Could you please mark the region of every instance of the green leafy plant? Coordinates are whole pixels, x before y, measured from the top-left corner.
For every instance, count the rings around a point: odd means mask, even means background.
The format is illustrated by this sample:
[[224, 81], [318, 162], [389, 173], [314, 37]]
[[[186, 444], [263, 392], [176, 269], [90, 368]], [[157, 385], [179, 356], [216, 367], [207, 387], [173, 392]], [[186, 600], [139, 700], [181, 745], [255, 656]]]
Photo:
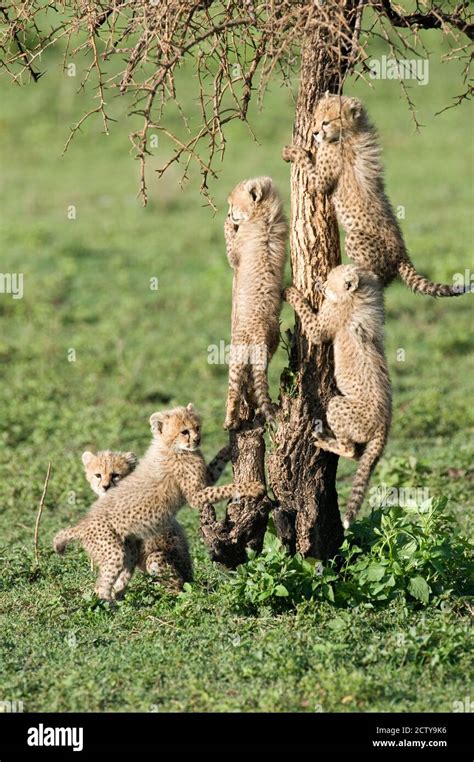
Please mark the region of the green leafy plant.
[[413, 456], [406, 457], [402, 456], [393, 456], [389, 458], [383, 458], [378, 467], [379, 480], [391, 486], [400, 486], [406, 483], [417, 483], [424, 484], [426, 478], [432, 471], [431, 467]]
[[438, 604], [447, 597], [472, 594], [472, 544], [457, 532], [452, 519], [445, 511], [447, 500], [443, 498], [436, 500], [431, 499], [418, 506], [377, 509], [367, 518], [356, 523], [341, 547], [339, 556], [324, 566], [313, 559], [304, 559], [300, 554], [290, 558], [275, 536], [267, 535], [264, 550], [260, 556], [250, 555], [249, 561], [235, 572], [229, 584], [230, 597], [237, 606], [249, 610], [267, 607], [280, 611], [294, 607], [303, 600], [327, 600], [338, 606], [354, 606], [362, 603], [377, 607], [399, 596], [407, 604], [426, 606], [429, 602]]

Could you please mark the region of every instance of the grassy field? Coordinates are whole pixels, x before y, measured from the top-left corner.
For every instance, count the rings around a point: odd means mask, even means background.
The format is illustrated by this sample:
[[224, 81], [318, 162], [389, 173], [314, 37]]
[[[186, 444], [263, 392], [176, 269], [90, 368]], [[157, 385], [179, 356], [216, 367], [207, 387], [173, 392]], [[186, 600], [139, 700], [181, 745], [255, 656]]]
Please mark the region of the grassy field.
[[[60, 57], [52, 55], [42, 61], [47, 73], [38, 84], [19, 89], [2, 82], [0, 234], [3, 272], [24, 273], [24, 298], [0, 294], [2, 387], [0, 518], [0, 700], [22, 700], [26, 711], [436, 711], [452, 711], [454, 702], [472, 694], [468, 611], [464, 603], [448, 596], [442, 606], [358, 606], [340, 613], [331, 603], [307, 602], [282, 615], [265, 609], [254, 615], [235, 613], [227, 593], [227, 573], [212, 565], [198, 536], [196, 516], [187, 508], [180, 515], [190, 534], [196, 573], [194, 588], [175, 600], [138, 573], [116, 612], [96, 604], [92, 596], [93, 576], [84, 554], [77, 547], [60, 560], [50, 551], [53, 533], [81, 516], [92, 501], [79, 461], [83, 449], [122, 448], [143, 452], [149, 440], [148, 417], [154, 410], [192, 400], [204, 416], [204, 452], [207, 458], [222, 444], [227, 367], [207, 363], [208, 346], [229, 339], [231, 273], [225, 257], [222, 232], [226, 193], [243, 177], [269, 172], [280, 185], [288, 207], [288, 168], [278, 156], [290, 137], [293, 106], [289, 93], [274, 83], [262, 112], [252, 114], [260, 144], [255, 144], [242, 124], [231, 125], [219, 179], [210, 185], [220, 212], [214, 216], [198, 194], [198, 177], [179, 188], [180, 170], [174, 165], [161, 183], [151, 173], [170, 150], [164, 141], [150, 162], [150, 204], [144, 210], [136, 198], [139, 171], [128, 155], [128, 124], [114, 124], [109, 138], [101, 134], [98, 121], [79, 134], [64, 158], [59, 157], [70, 126], [81, 114], [88, 96], [75, 96], [79, 80], [62, 74]], [[472, 436], [473, 412], [472, 298], [437, 301], [415, 296], [398, 282], [387, 293], [387, 351], [394, 390], [394, 421], [390, 442], [372, 483], [427, 488], [431, 496], [448, 496], [448, 510], [466, 532], [473, 508]], [[389, 193], [395, 206], [405, 207], [403, 229], [415, 264], [433, 279], [450, 282], [454, 273], [472, 267], [473, 113], [468, 103], [434, 117], [459, 90], [456, 67], [432, 58], [429, 85], [411, 87], [424, 129], [417, 135], [397, 82], [385, 81], [353, 88], [365, 99], [382, 138]], [[40, 533], [41, 568], [33, 572], [33, 524], [49, 460], [53, 466]], [[341, 462], [338, 485], [342, 507], [348, 494], [353, 466]], [[270, 369], [274, 396], [286, 355], [281, 348]], [[192, 108], [195, 80], [183, 74], [184, 99]], [[292, 326], [292, 312], [285, 306], [282, 329]], [[157, 292], [148, 287], [154, 276], [160, 281]], [[68, 207], [76, 208], [76, 219], [68, 219]]]

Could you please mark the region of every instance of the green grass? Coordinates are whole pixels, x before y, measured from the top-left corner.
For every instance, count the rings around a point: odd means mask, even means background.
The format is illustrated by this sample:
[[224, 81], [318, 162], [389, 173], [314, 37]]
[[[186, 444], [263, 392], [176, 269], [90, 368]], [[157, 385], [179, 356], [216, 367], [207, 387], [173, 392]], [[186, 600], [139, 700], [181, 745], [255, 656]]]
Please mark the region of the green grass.
[[[280, 185], [287, 205], [289, 168], [279, 159], [280, 149], [290, 138], [293, 106], [289, 93], [274, 83], [262, 112], [252, 114], [260, 145], [254, 143], [242, 124], [230, 125], [226, 157], [218, 179], [210, 185], [220, 213], [203, 206], [196, 175], [180, 190], [180, 169], [174, 165], [160, 183], [151, 172], [170, 151], [164, 141], [149, 164], [150, 205], [144, 210], [136, 199], [138, 167], [128, 156], [127, 123], [113, 124], [110, 137], [102, 136], [98, 121], [79, 134], [64, 158], [59, 157], [69, 126], [80, 116], [85, 96], [74, 96], [79, 80], [62, 76], [60, 57], [47, 56], [41, 64], [49, 71], [38, 84], [19, 89], [2, 82], [0, 220], [2, 272], [24, 272], [24, 299], [0, 295], [2, 383], [0, 549], [0, 700], [23, 700], [26, 710], [125, 710], [452, 711], [453, 703], [471, 693], [467, 607], [453, 597], [423, 610], [394, 601], [381, 608], [358, 606], [340, 611], [328, 602], [306, 601], [285, 614], [263, 609], [254, 615], [236, 613], [228, 597], [227, 574], [211, 563], [198, 536], [196, 516], [187, 508], [180, 513], [190, 535], [196, 572], [195, 586], [178, 599], [165, 596], [139, 573], [116, 612], [96, 603], [92, 597], [93, 575], [81, 550], [73, 549], [61, 560], [50, 551], [53, 533], [83, 514], [92, 500], [81, 471], [80, 452], [91, 447], [144, 450], [149, 439], [147, 419], [153, 410], [192, 400], [204, 414], [204, 452], [209, 458], [224, 441], [223, 424], [227, 368], [207, 363], [207, 346], [229, 338], [231, 273], [225, 257], [222, 230], [226, 194], [242, 177], [269, 172]], [[387, 291], [387, 352], [394, 389], [394, 421], [387, 451], [371, 483], [426, 488], [432, 497], [448, 496], [448, 510], [465, 531], [472, 516], [473, 450], [469, 443], [473, 423], [472, 298], [437, 301], [416, 297], [398, 282]], [[416, 134], [397, 82], [373, 82], [373, 90], [360, 83], [353, 90], [364, 98], [382, 137], [389, 195], [395, 205], [405, 206], [404, 233], [416, 267], [435, 279], [449, 281], [457, 270], [472, 269], [472, 111], [469, 105], [434, 116], [459, 90], [456, 66], [432, 58], [429, 86], [412, 88], [425, 129]], [[40, 531], [41, 570], [32, 573], [33, 527], [48, 460], [54, 464]], [[341, 462], [338, 483], [342, 507], [347, 497], [354, 466]], [[274, 397], [286, 354], [281, 348], [270, 369]], [[196, 81], [183, 77], [184, 98], [191, 108]], [[283, 329], [292, 326], [291, 311], [283, 308]], [[67, 219], [68, 206], [76, 206], [77, 219]], [[159, 279], [158, 292], [148, 288], [152, 276]], [[405, 350], [405, 361], [396, 360], [399, 348]]]

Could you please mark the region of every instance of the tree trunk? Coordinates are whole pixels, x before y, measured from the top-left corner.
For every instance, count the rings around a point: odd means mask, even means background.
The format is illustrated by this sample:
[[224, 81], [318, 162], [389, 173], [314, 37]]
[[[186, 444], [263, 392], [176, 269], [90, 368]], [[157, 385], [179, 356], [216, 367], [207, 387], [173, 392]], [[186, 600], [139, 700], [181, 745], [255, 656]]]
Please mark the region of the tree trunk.
[[[207, 504], [201, 513], [201, 531], [213, 560], [231, 569], [246, 561], [246, 548], [250, 547], [257, 552], [261, 552], [269, 514], [273, 506], [272, 500], [265, 496], [261, 498], [241, 498], [237, 501], [231, 501], [227, 504], [225, 519], [221, 522], [217, 521], [214, 508]], [[232, 452], [234, 482], [259, 481], [265, 484], [265, 444], [263, 436], [264, 429], [260, 417], [254, 417], [254, 411], [247, 407], [247, 418], [238, 431], [230, 432], [230, 441]]]
[[[245, 561], [245, 547], [261, 550], [269, 512], [274, 507], [273, 516], [278, 535], [291, 554], [297, 552], [324, 560], [335, 555], [343, 539], [335, 482], [338, 456], [315, 449], [311, 436], [318, 422], [324, 423], [328, 399], [335, 393], [332, 348], [329, 344], [317, 349], [308, 345], [297, 320], [293, 336], [289, 366], [282, 375], [277, 430], [268, 463], [268, 472], [277, 503], [269, 499], [247, 500], [228, 505], [224, 522], [217, 522], [213, 506], [206, 506], [201, 515], [201, 529], [213, 559], [231, 568]], [[292, 140], [312, 151], [312, 122], [316, 104], [325, 91], [340, 93], [343, 79], [352, 66], [352, 42], [359, 32], [363, 0], [338, 0], [339, 10], [333, 14], [341, 26], [318, 24], [309, 28], [302, 48], [300, 82]], [[340, 263], [339, 233], [331, 201], [325, 197], [315, 198], [309, 190], [307, 177], [293, 165], [291, 172], [291, 260], [294, 284], [317, 310], [323, 297], [317, 289], [318, 280], [324, 281], [329, 271]], [[231, 433], [232, 456], [234, 477], [237, 481], [264, 480], [265, 447], [262, 423], [248, 407], [248, 419], [239, 431]]]
[[[293, 335], [289, 365], [281, 378], [279, 425], [275, 440], [276, 446], [269, 458], [269, 475], [273, 491], [279, 503], [273, 514], [278, 535], [291, 553], [297, 552], [321, 559], [332, 557], [338, 550], [343, 537], [335, 484], [338, 459], [336, 455], [317, 450], [311, 441], [318, 421], [325, 421], [324, 411], [328, 400], [334, 393], [332, 347], [309, 347], [297, 321]], [[291, 210], [290, 241], [293, 282], [314, 308], [319, 308], [323, 296], [317, 289], [317, 279], [325, 280], [328, 271], [340, 263], [339, 234], [331, 202], [326, 198], [317, 198], [309, 191], [307, 177], [293, 164], [291, 172]], [[329, 47], [318, 29], [306, 43], [302, 51], [300, 84], [292, 140], [308, 150], [312, 150], [312, 121], [317, 100], [327, 91], [338, 92], [340, 85], [340, 67], [336, 67], [328, 51]]]

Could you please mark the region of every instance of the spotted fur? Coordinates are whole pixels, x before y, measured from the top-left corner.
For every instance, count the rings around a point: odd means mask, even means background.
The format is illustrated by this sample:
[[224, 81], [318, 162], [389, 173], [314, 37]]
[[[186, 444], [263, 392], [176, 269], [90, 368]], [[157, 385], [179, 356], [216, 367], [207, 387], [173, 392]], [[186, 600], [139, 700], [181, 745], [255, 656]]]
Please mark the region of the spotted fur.
[[326, 415], [332, 434], [316, 434], [315, 439], [318, 447], [345, 457], [359, 459], [360, 446], [364, 446], [352, 487], [352, 491], [346, 511], [344, 523], [346, 529], [360, 509], [371, 474], [384, 449], [391, 423], [391, 387], [383, 344], [384, 307], [382, 286], [379, 279], [370, 271], [355, 265], [341, 265], [331, 271], [324, 287], [325, 298], [319, 313], [315, 313], [297, 289], [293, 287], [285, 290], [284, 297], [294, 308], [300, 319], [303, 330], [314, 344], [332, 341], [334, 349], [335, 378], [340, 394], [330, 399]]
[[384, 188], [383, 171], [380, 161], [380, 151], [375, 130], [369, 121], [363, 105], [357, 98], [332, 95], [326, 95], [317, 105], [314, 120], [314, 137], [317, 144], [316, 165], [301, 147], [294, 145], [285, 147], [282, 155], [285, 160], [299, 163], [310, 176], [313, 188], [316, 192], [331, 196], [338, 220], [346, 232], [345, 245], [346, 254], [357, 264], [372, 270], [380, 279], [385, 287], [398, 275], [414, 292], [443, 297], [457, 296], [468, 290], [445, 284], [434, 283], [417, 272], [408, 255], [400, 227]]
[[279, 343], [279, 317], [281, 309], [281, 293], [288, 229], [280, 197], [270, 177], [261, 177], [240, 182], [228, 196], [229, 212], [224, 228], [228, 260], [234, 271], [234, 280], [232, 306], [232, 337], [229, 370], [229, 381], [225, 428], [232, 429], [240, 426], [240, 402], [247, 392], [267, 421], [272, 421], [274, 408], [269, 395], [267, 372], [268, 365]]
[[61, 554], [70, 540], [80, 540], [86, 551], [99, 568], [96, 590], [97, 595], [104, 600], [111, 600], [124, 591], [138, 562], [137, 540], [149, 540], [168, 529], [179, 509], [187, 502], [193, 507], [200, 508], [206, 503], [243, 496], [258, 496], [264, 492], [264, 485], [255, 482], [238, 485], [207, 486], [208, 474], [204, 459], [199, 449], [201, 438], [201, 421], [193, 406], [189, 404], [169, 411], [154, 413], [149, 420], [153, 436], [152, 443], [135, 470], [115, 487], [97, 500], [88, 514], [75, 526], [61, 531], [54, 537], [53, 548]]

